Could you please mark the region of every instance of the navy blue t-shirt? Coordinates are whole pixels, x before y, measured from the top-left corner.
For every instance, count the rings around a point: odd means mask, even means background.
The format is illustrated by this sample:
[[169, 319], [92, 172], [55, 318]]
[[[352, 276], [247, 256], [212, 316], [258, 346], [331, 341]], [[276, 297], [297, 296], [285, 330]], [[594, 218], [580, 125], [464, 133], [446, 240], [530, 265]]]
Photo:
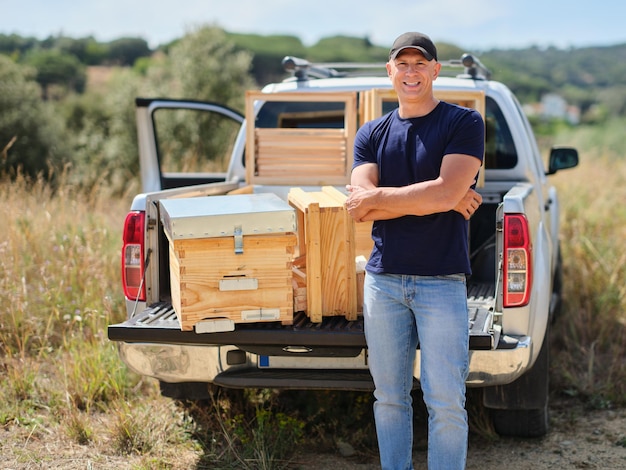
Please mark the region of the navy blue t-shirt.
[[[380, 187], [399, 187], [438, 178], [443, 157], [448, 154], [459, 153], [482, 159], [484, 152], [484, 122], [477, 111], [441, 101], [432, 112], [423, 117], [403, 119], [399, 116], [397, 109], [375, 120], [365, 123], [358, 131], [355, 139], [353, 168], [366, 163], [377, 163]], [[374, 222], [372, 232], [374, 247], [366, 268], [369, 272], [431, 276], [461, 273], [471, 274], [468, 250], [468, 224], [462, 215], [454, 211], [423, 216], [406, 215], [395, 219]]]

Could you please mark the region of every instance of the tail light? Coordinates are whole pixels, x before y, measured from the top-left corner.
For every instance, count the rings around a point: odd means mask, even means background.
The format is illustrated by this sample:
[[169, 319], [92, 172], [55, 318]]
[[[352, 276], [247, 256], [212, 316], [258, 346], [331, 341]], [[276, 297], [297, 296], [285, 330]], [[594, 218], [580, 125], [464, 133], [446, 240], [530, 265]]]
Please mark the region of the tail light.
[[504, 269], [503, 302], [503, 307], [517, 307], [526, 305], [529, 301], [532, 278], [532, 268], [531, 247], [527, 220], [525, 216], [521, 214], [506, 214], [504, 220], [504, 254], [505, 258]]
[[144, 234], [145, 212], [135, 211], [129, 213], [125, 219], [123, 235], [122, 264], [122, 277], [124, 293], [127, 298], [134, 300], [145, 301], [145, 286], [143, 282], [144, 276]]

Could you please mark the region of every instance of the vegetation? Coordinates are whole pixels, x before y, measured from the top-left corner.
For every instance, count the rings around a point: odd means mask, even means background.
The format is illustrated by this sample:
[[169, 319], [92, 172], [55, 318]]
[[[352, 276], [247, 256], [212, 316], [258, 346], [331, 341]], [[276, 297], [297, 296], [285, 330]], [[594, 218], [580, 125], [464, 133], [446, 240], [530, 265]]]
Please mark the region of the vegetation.
[[7, 173], [20, 166], [27, 175], [33, 177], [42, 172], [47, 172], [49, 166], [60, 168], [67, 162], [67, 149], [61, 136], [63, 132], [63, 123], [54, 118], [54, 112], [50, 104], [41, 100], [40, 89], [35, 79], [36, 71], [31, 68], [17, 65], [7, 57], [0, 55], [0, 172]]
[[53, 51], [74, 57], [84, 65], [109, 65], [132, 66], [135, 61], [141, 57], [149, 56], [152, 52], [146, 41], [140, 38], [122, 38], [106, 43], [101, 43], [90, 37], [76, 39], [63, 36], [52, 36], [42, 40], [30, 37], [25, 38], [14, 34], [8, 35], [0, 34], [0, 53], [10, 56], [19, 61], [31, 51]]
[[626, 112], [626, 44], [607, 47], [594, 47], [575, 49], [565, 51], [553, 48], [543, 50], [536, 47], [520, 51], [506, 50], [497, 50], [485, 52], [481, 57], [484, 63], [495, 72], [497, 79], [509, 84], [520, 100], [525, 103], [538, 102], [545, 93], [557, 93], [564, 97], [569, 103], [580, 107], [583, 121], [597, 122], [601, 118], [624, 116]]
[[[75, 39], [62, 36], [39, 39], [0, 34], [0, 110], [0, 149], [6, 156], [0, 163], [0, 169], [15, 173], [18, 169], [27, 175], [58, 174], [69, 164], [76, 182], [89, 188], [103, 179], [123, 192], [128, 180], [136, 177], [138, 169], [133, 105], [135, 96], [162, 96], [215, 101], [243, 112], [243, 90], [285, 78], [280, 62], [286, 55], [295, 55], [317, 62], [385, 62], [389, 50], [386, 46], [373, 44], [369, 39], [340, 36], [324, 38], [313, 46], [305, 47], [298, 37], [228, 33], [215, 26], [200, 27], [181, 38], [152, 50], [141, 38], [124, 38], [101, 44], [91, 37]], [[481, 59], [493, 72], [495, 77], [507, 84], [526, 105], [538, 102], [548, 93], [555, 93], [580, 110], [580, 122], [602, 124], [626, 115], [626, 45], [566, 50], [530, 48], [523, 50], [493, 50], [480, 52]], [[438, 43], [440, 59], [458, 59], [464, 50], [456, 44]], [[110, 74], [107, 84], [99, 83], [93, 78], [104, 71]], [[537, 124], [546, 127], [555, 123], [538, 120]]]
[[[45, 83], [46, 88], [40, 88], [44, 83], [37, 81], [39, 69], [26, 65], [24, 61], [17, 63], [0, 54], [0, 77], [6, 77], [0, 84], [0, 149], [6, 157], [0, 160], [0, 169], [14, 176], [21, 172], [32, 177], [42, 175], [47, 178], [71, 168], [68, 178], [72, 183], [88, 189], [104, 182], [120, 193], [129, 190], [129, 182], [138, 181], [137, 141], [134, 122], [134, 101], [137, 96], [162, 96], [217, 101], [236, 109], [244, 109], [244, 90], [254, 86], [250, 73], [251, 53], [236, 49], [222, 30], [215, 28], [199, 28], [170, 46], [167, 54], [156, 54], [138, 71], [128, 67], [117, 67], [106, 69], [111, 72], [105, 83], [86, 89], [84, 93], [59, 86], [59, 82], [70, 83], [59, 74]], [[70, 57], [53, 49], [35, 53], [49, 62], [55, 57], [64, 58]], [[183, 146], [190, 147], [198, 132], [188, 129], [179, 131], [188, 137]], [[104, 69], [91, 68], [92, 78]]]
[[[0, 215], [6, 227], [0, 246], [0, 311], [0, 424], [7, 432], [22, 434], [22, 442], [43, 440], [43, 433], [55, 433], [70, 444], [90, 448], [94, 464], [115, 468], [132, 462], [133, 468], [229, 468], [268, 469], [286, 468], [296, 448], [336, 449], [339, 441], [347, 442], [364, 458], [375, 449], [370, 394], [307, 392], [276, 393], [267, 389], [215, 395], [213, 402], [178, 404], [160, 397], [155, 381], [136, 376], [121, 365], [115, 346], [106, 337], [106, 325], [122, 321], [125, 311], [120, 293], [119, 252], [120, 228], [130, 200], [115, 196], [104, 183], [85, 192], [60, 175], [54, 192], [46, 181], [4, 177], [0, 182]], [[624, 145], [598, 149], [597, 141], [618, 143], [623, 121], [614, 127], [615, 135], [591, 127], [553, 137], [557, 143], [572, 142], [582, 150], [582, 167], [553, 177], [561, 193], [564, 271], [564, 311], [555, 324], [552, 369], [553, 394], [575, 396], [591, 407], [626, 407], [626, 294], [626, 252], [622, 243], [626, 218], [623, 206], [626, 171], [623, 158]], [[472, 434], [493, 437], [478, 398], [472, 391], [469, 402]], [[21, 461], [34, 463], [39, 454], [27, 448], [18, 454]], [[4, 448], [2, 455], [15, 455], [16, 450]]]
[[[253, 76], [279, 74], [265, 65], [294, 51], [315, 60], [384, 60], [387, 50], [360, 39], [329, 38], [308, 49], [295, 38], [284, 37], [278, 42], [254, 36], [231, 35], [209, 26], [135, 60], [134, 66], [107, 68], [110, 73], [99, 86], [94, 79], [98, 64], [128, 64], [132, 55], [111, 57], [113, 45], [57, 37], [44, 42], [14, 37], [0, 37], [0, 83], [0, 218], [5, 221], [0, 247], [0, 423], [5, 435], [20, 436], [20, 449], [10, 447], [7, 440], [0, 441], [0, 454], [26, 466], [69, 466], [77, 447], [87, 448], [98, 468], [287, 468], [297, 444], [332, 450], [343, 440], [366, 457], [375, 449], [370, 394], [307, 392], [279, 393], [269, 390], [214, 394], [214, 399], [205, 403], [179, 403], [161, 398], [155, 381], [137, 376], [122, 366], [116, 348], [106, 337], [106, 325], [124, 320], [119, 267], [120, 231], [130, 200], [139, 187], [133, 103], [135, 96], [162, 95], [221, 101], [241, 111], [243, 90], [254, 85]], [[624, 140], [624, 74], [616, 78], [624, 62], [616, 59], [601, 71], [561, 64], [562, 50], [518, 52], [526, 72], [519, 75], [519, 64], [506, 65], [510, 57], [505, 51], [485, 52], [482, 58], [505, 82], [509, 76], [530, 103], [546, 91], [567, 91], [569, 100], [583, 105], [590, 119], [582, 126], [536, 120], [543, 149], [554, 143], [579, 147], [582, 167], [551, 177], [561, 193], [565, 306], [553, 329], [552, 383], [554, 395], [572, 396], [594, 408], [626, 407], [626, 252], [622, 242], [626, 233]], [[90, 79], [82, 87], [50, 81], [44, 94], [36, 53], [49, 58], [76, 57]], [[469, 406], [473, 435], [492, 436], [479, 400], [472, 391]], [[57, 436], [59, 451], [54, 462], [40, 452], [38, 442], [51, 434]], [[592, 55], [620, 54], [623, 48], [570, 50], [580, 65]], [[441, 52], [455, 58], [461, 50], [454, 45], [441, 45]], [[544, 52], [553, 66], [545, 67]], [[341, 56], [324, 55], [335, 49]]]
[[568, 395], [582, 397], [589, 406], [603, 408], [626, 405], [626, 249], [621, 241], [626, 234], [626, 211], [621, 201], [626, 199], [626, 148], [620, 136], [626, 123], [623, 119], [614, 121], [606, 127], [584, 127], [563, 135], [562, 139], [583, 150], [583, 165], [574, 172], [555, 176], [555, 183], [559, 187], [562, 210], [562, 252], [564, 260], [564, 278], [567, 283], [564, 290], [564, 314], [557, 322], [554, 337], [557, 354], [553, 356], [552, 369], [557, 390]]

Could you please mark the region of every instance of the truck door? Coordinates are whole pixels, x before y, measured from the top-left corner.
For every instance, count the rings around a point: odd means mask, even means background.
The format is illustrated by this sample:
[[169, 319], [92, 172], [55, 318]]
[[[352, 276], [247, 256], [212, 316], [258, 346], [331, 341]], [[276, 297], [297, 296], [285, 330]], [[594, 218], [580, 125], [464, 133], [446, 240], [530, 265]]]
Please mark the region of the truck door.
[[225, 181], [235, 141], [244, 120], [243, 114], [224, 106], [213, 103], [186, 100], [136, 98], [136, 115], [142, 185], [143, 193], [214, 182]]

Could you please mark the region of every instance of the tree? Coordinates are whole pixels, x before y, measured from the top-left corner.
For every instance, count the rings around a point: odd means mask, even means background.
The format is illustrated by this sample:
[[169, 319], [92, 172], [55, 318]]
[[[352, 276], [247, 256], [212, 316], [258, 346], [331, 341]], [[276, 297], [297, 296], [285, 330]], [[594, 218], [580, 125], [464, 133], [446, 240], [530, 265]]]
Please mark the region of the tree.
[[139, 77], [130, 68], [120, 68], [112, 76], [105, 92], [91, 91], [81, 95], [73, 95], [57, 105], [68, 127], [67, 140], [72, 144], [72, 171], [69, 180], [74, 186], [86, 189], [105, 184], [109, 191], [120, 194], [127, 190], [129, 182], [137, 178], [139, 174], [139, 165], [135, 119], [134, 99], [138, 94]]
[[56, 85], [69, 90], [79, 92], [83, 92], [86, 82], [86, 73], [84, 65], [73, 55], [61, 51], [57, 49], [35, 49], [28, 53], [24, 59], [24, 63], [33, 66], [37, 71], [36, 80], [41, 85], [43, 92], [43, 98], [48, 99], [51, 85]]
[[36, 45], [37, 40], [33, 38], [26, 38], [13, 34], [10, 35], [0, 34], [0, 53], [13, 56], [17, 58]]
[[14, 175], [19, 171], [33, 178], [42, 173], [49, 177], [48, 170], [60, 168], [64, 164], [65, 150], [65, 143], [62, 136], [63, 128], [50, 109], [41, 99], [41, 90], [35, 79], [35, 71], [31, 68], [19, 65], [7, 57], [0, 55], [0, 172]]
[[175, 89], [171, 90], [180, 97], [217, 102], [235, 108], [243, 110], [245, 90], [254, 86], [250, 73], [252, 57], [250, 52], [237, 50], [233, 42], [228, 39], [225, 32], [221, 28], [204, 26], [186, 35], [170, 49], [168, 61], [172, 76]]
[[261, 85], [282, 80], [287, 74], [282, 65], [282, 59], [286, 56], [306, 57], [306, 48], [298, 37], [287, 35], [276, 35], [264, 36], [256, 34], [243, 34], [227, 33], [228, 38], [234, 42], [238, 50], [253, 51], [252, 67], [251, 72], [254, 76], [256, 83]]
[[124, 66], [132, 66], [138, 58], [149, 56], [151, 51], [147, 43], [144, 39], [136, 38], [123, 38], [112, 41], [108, 45], [109, 50], [108, 57], [108, 61], [113, 64]]
[[377, 62], [384, 63], [388, 58], [389, 48], [383, 47], [372, 47], [368, 38], [360, 38], [341, 36], [334, 36], [321, 39], [313, 46], [308, 49], [308, 58], [314, 61], [321, 62]]
[[63, 52], [73, 55], [84, 65], [98, 65], [103, 63], [109, 57], [109, 49], [108, 45], [98, 42], [92, 37], [88, 37], [77, 39], [75, 39], [63, 36], [57, 38], [54, 44], [54, 48], [58, 49]]

